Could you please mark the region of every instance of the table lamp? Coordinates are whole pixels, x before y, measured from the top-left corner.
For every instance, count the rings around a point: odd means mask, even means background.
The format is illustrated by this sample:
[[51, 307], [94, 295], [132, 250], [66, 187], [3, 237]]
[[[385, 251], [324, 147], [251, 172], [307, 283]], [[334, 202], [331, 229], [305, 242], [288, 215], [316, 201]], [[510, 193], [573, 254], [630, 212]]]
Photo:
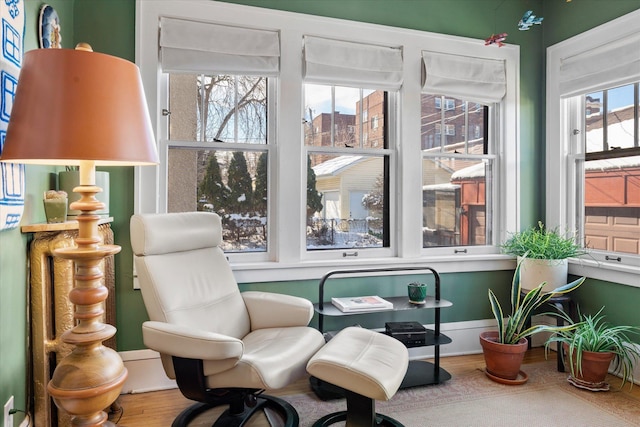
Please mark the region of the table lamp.
[[120, 246], [102, 244], [98, 229], [99, 216], [95, 213], [105, 205], [94, 196], [103, 190], [95, 185], [95, 166], [153, 165], [158, 163], [156, 147], [139, 71], [136, 65], [123, 59], [95, 52], [86, 44], [80, 44], [74, 49], [38, 49], [25, 53], [0, 162], [79, 166], [80, 184], [73, 191], [81, 197], [70, 205], [81, 212], [77, 219], [79, 228], [74, 247], [56, 249], [53, 255], [74, 261], [74, 286], [68, 297], [75, 306], [75, 326], [61, 336], [65, 343], [75, 346], [70, 354], [58, 363], [47, 388], [57, 406], [71, 415], [72, 426], [96, 426], [109, 425], [105, 411], [117, 398], [127, 377], [127, 371], [117, 352], [102, 345], [103, 341], [114, 336], [117, 330], [112, 326], [102, 323], [103, 303], [107, 298], [108, 290], [102, 283], [103, 272], [99, 266], [102, 260], [119, 252]]

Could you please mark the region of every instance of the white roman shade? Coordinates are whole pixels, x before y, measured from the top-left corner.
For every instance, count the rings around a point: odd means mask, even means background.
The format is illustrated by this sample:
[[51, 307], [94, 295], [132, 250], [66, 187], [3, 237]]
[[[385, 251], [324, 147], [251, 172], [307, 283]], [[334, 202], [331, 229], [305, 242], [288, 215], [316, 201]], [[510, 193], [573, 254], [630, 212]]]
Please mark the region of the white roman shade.
[[598, 47], [560, 60], [560, 75], [559, 82], [561, 96], [572, 96], [582, 94], [635, 82], [640, 80], [640, 33], [635, 33], [629, 36], [604, 44]]
[[485, 103], [500, 102], [506, 93], [506, 69], [504, 60], [490, 59], [423, 51], [423, 68], [424, 74], [422, 91], [427, 93], [447, 95], [462, 99]]
[[401, 48], [342, 41], [310, 36], [304, 36], [304, 82], [375, 89], [398, 90], [402, 84], [403, 61]]
[[277, 75], [279, 71], [280, 45], [278, 32], [237, 27], [172, 18], [162, 17], [160, 24], [160, 60], [163, 72], [228, 73], [250, 75], [273, 76]]

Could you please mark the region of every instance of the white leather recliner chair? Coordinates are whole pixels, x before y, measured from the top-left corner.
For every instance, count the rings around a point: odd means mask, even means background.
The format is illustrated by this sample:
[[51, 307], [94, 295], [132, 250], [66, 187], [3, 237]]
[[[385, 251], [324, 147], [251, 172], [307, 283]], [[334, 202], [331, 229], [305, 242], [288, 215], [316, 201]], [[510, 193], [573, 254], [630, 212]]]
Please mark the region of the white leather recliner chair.
[[143, 324], [143, 338], [146, 346], [160, 353], [166, 374], [175, 379], [184, 396], [201, 403], [193, 405], [178, 416], [173, 423], [174, 427], [187, 425], [190, 419], [213, 406], [230, 405], [213, 426], [238, 426], [260, 407], [277, 426], [298, 426], [298, 416], [294, 408], [283, 400], [262, 394], [262, 390], [279, 389], [304, 376], [307, 362], [325, 342], [320, 331], [307, 326], [313, 314], [312, 304], [308, 300], [288, 295], [253, 291], [241, 293], [222, 249], [222, 231], [220, 217], [213, 213], [189, 212], [185, 213], [134, 215], [130, 221], [131, 240], [140, 288], [150, 320]]

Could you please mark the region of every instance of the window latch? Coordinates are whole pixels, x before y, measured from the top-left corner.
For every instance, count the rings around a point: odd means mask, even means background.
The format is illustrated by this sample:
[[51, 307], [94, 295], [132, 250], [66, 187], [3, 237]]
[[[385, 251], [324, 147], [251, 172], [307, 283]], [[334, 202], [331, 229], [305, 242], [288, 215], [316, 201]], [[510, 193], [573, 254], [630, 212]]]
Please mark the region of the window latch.
[[162, 109], [162, 115], [165, 116], [170, 116], [172, 112], [167, 109]]

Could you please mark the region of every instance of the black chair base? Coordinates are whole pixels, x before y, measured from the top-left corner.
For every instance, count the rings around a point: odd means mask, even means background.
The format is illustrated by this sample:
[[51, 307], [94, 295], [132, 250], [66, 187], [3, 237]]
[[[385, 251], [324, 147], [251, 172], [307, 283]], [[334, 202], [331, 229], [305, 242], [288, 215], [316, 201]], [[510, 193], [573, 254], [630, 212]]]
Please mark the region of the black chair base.
[[375, 412], [375, 400], [351, 391], [345, 389], [345, 393], [347, 404], [347, 411], [342, 411], [329, 414], [317, 420], [312, 427], [328, 427], [338, 422], [346, 421], [346, 427], [404, 427], [403, 424], [392, 418]]
[[218, 418], [212, 426], [217, 427], [241, 427], [258, 411], [263, 410], [272, 427], [299, 427], [299, 417], [295, 409], [287, 402], [281, 399], [263, 394], [261, 390], [242, 388], [208, 388], [203, 371], [203, 360], [184, 358], [172, 356], [176, 377], [176, 381], [181, 392], [186, 398], [199, 402], [182, 411], [174, 421], [171, 427], [187, 427], [189, 422], [201, 413], [213, 408], [225, 405], [230, 406]]
[[[347, 420], [347, 411], [341, 411], [343, 412], [338, 412], [327, 415], [321, 418], [314, 423], [312, 427], [327, 427], [339, 422]], [[387, 427], [404, 427], [403, 425], [394, 419], [384, 415], [380, 414], [376, 414], [376, 417], [372, 424], [363, 424], [362, 427], [376, 426]], [[360, 425], [354, 425], [354, 427], [360, 427]], [[351, 423], [346, 425], [351, 426]]]
[[[233, 411], [233, 404], [226, 410], [213, 422], [212, 427], [240, 427], [246, 424], [250, 418], [260, 411], [264, 411], [266, 417], [272, 427], [299, 427], [299, 417], [295, 409], [287, 402], [283, 400], [272, 396], [264, 395], [260, 395], [257, 399], [254, 406], [243, 405], [242, 411]], [[172, 427], [187, 427], [189, 423], [200, 414], [216, 407], [226, 404], [222, 402], [217, 404], [213, 403], [197, 403], [182, 411], [173, 421]]]

